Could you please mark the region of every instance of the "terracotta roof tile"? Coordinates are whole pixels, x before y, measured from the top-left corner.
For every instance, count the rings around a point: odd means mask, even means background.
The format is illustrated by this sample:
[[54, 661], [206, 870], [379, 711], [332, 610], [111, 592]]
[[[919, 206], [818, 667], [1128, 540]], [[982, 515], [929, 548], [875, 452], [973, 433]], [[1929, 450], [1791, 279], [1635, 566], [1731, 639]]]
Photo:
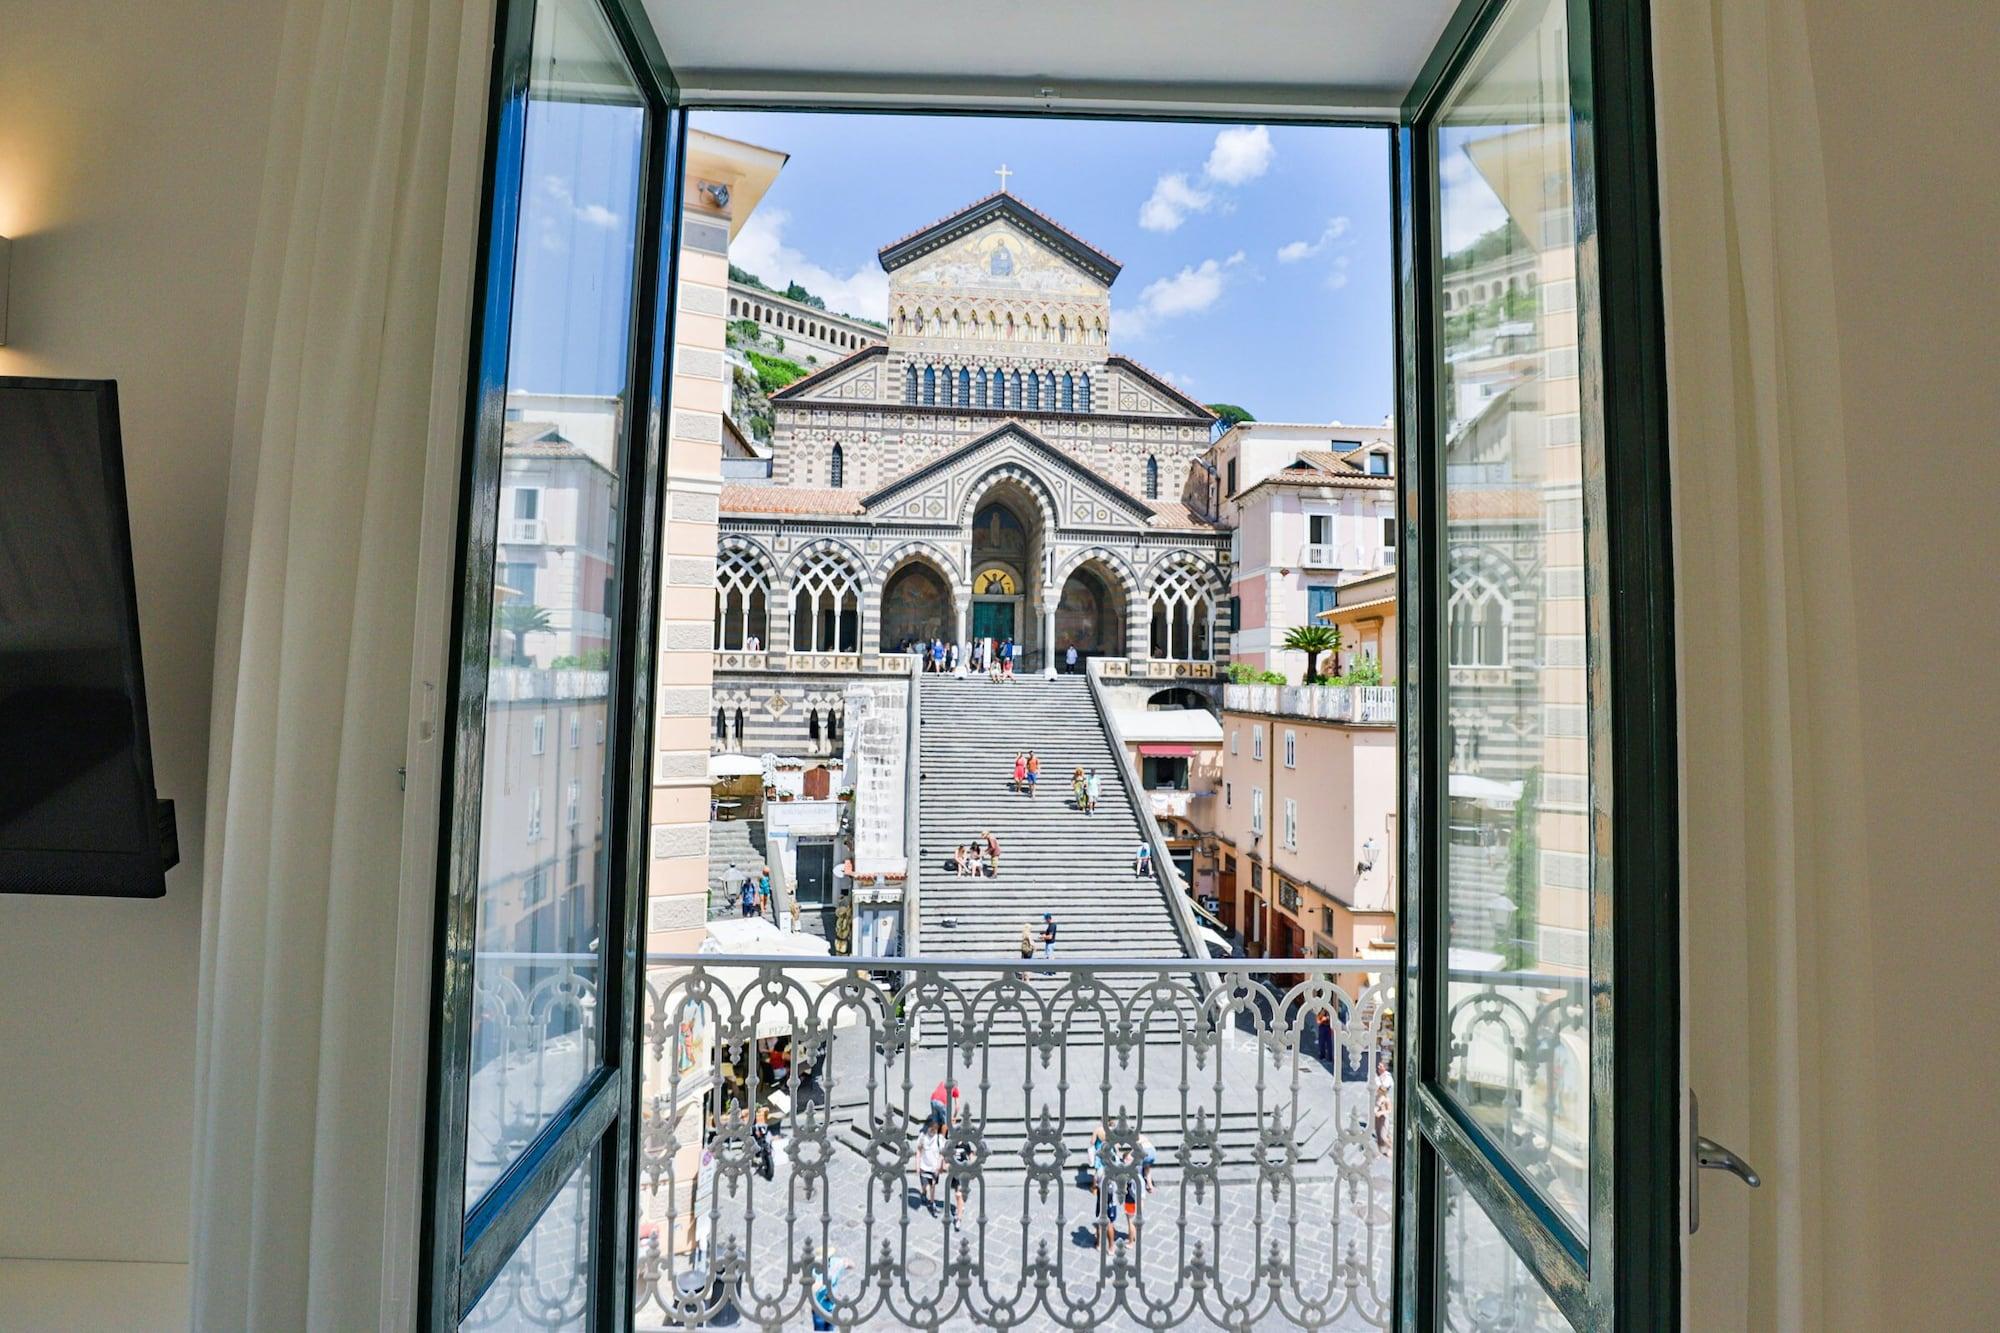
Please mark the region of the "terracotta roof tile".
[[790, 487], [727, 482], [721, 489], [720, 508], [725, 513], [744, 514], [853, 516], [862, 513], [862, 492], [849, 489]]
[[1360, 451], [1357, 445], [1357, 450], [1346, 454], [1325, 450], [1301, 450], [1298, 457], [1312, 466], [1337, 473], [1358, 472], [1363, 471], [1353, 460], [1353, 452]]
[[1198, 516], [1184, 503], [1176, 501], [1147, 501], [1155, 514], [1152, 526], [1166, 528], [1210, 529], [1216, 525]]
[[1343, 472], [1326, 471], [1316, 468], [1293, 467], [1280, 470], [1245, 488], [1244, 493], [1263, 485], [1328, 486], [1377, 490], [1394, 489], [1395, 478], [1389, 476], [1371, 475], [1351, 470]]

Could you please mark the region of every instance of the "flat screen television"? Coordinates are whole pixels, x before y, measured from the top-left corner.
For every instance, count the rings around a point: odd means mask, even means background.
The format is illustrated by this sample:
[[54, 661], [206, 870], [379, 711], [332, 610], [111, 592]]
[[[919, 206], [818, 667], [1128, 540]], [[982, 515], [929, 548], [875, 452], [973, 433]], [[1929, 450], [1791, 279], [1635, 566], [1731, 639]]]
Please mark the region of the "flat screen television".
[[0, 892], [157, 898], [165, 893], [165, 872], [177, 859], [170, 805], [157, 799], [150, 751], [116, 392], [113, 382], [0, 377]]

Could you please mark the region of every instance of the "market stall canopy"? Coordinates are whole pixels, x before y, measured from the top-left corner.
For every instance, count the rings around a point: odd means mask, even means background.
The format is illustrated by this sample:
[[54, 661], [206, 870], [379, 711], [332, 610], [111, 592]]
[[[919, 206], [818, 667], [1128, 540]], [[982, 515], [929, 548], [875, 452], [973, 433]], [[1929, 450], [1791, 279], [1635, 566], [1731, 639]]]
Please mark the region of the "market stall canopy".
[[1137, 744], [1158, 743], [1188, 745], [1208, 744], [1219, 746], [1222, 740], [1222, 729], [1218, 719], [1204, 708], [1155, 709], [1117, 709], [1117, 721], [1120, 733], [1126, 742]]

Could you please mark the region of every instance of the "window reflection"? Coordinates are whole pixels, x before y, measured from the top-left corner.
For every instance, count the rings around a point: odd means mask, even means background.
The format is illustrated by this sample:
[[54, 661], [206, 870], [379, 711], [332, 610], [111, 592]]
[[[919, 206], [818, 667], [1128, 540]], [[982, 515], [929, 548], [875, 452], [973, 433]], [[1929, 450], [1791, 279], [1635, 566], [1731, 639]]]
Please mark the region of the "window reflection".
[[645, 119], [637, 88], [593, 0], [555, 0], [537, 7], [522, 164], [488, 662], [466, 1175], [468, 1207], [506, 1169], [600, 1062], [600, 1021], [594, 999], [606, 920], [606, 811], [611, 750], [622, 734], [607, 713], [618, 616], [619, 543]]
[[1449, 951], [1447, 1088], [1579, 1230], [1587, 1229], [1589, 1168], [1588, 902], [1592, 879], [1590, 733], [1580, 396], [1565, 7], [1559, 0], [1521, 0], [1503, 15], [1442, 115], [1436, 141], [1442, 243], [1437, 294], [1442, 324], [1439, 406], [1444, 426], [1446, 718], [1449, 739], [1445, 911]]

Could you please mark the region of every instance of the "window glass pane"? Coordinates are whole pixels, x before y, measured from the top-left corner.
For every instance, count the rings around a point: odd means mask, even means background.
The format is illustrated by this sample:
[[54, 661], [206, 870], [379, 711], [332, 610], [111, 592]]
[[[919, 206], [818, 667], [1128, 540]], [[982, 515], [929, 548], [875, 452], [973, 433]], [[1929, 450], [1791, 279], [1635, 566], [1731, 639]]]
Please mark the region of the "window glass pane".
[[601, 1014], [595, 1002], [606, 917], [605, 813], [612, 746], [573, 750], [548, 740], [573, 728], [605, 726], [618, 608], [620, 519], [645, 121], [638, 91], [594, 0], [551, 0], [538, 6], [523, 153], [521, 217], [515, 262], [487, 700], [467, 1137], [466, 1204], [470, 1208], [599, 1063]]
[[597, 1154], [593, 1152], [578, 1166], [459, 1327], [469, 1333], [564, 1333], [587, 1328], [593, 1260], [595, 1164]]
[[1446, 616], [1448, 757], [1444, 924], [1451, 955], [1444, 1006], [1447, 1091], [1581, 1232], [1589, 1212], [1590, 1038], [1583, 983], [1589, 970], [1591, 736], [1604, 724], [1590, 707], [1585, 590], [1579, 381], [1550, 375], [1551, 361], [1572, 361], [1580, 335], [1573, 303], [1556, 308], [1535, 294], [1574, 288], [1579, 275], [1572, 234], [1544, 222], [1569, 215], [1572, 183], [1565, 13], [1563, 0], [1517, 0], [1498, 22], [1441, 114], [1436, 134], [1442, 285], [1474, 296], [1442, 317], [1440, 384], [1445, 459], [1446, 584], [1435, 601]]
[[1501, 1333], [1572, 1333], [1572, 1328], [1476, 1200], [1465, 1189], [1459, 1178], [1441, 1160], [1441, 1233], [1438, 1253], [1444, 1329]]

